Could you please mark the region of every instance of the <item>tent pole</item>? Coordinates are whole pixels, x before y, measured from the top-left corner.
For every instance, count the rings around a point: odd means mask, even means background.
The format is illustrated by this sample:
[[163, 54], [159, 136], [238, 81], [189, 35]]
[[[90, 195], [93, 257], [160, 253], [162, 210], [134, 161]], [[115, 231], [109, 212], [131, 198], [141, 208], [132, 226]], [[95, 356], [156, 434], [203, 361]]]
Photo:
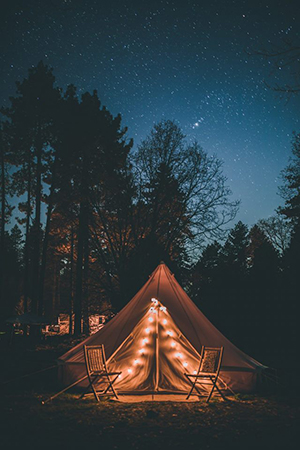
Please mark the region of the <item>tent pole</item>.
[[156, 374], [155, 387], [155, 391], [158, 391], [159, 377], [159, 335], [158, 331], [159, 307], [157, 308], [156, 321], [156, 325], [155, 340], [155, 344], [156, 360], [155, 358], [156, 364]]

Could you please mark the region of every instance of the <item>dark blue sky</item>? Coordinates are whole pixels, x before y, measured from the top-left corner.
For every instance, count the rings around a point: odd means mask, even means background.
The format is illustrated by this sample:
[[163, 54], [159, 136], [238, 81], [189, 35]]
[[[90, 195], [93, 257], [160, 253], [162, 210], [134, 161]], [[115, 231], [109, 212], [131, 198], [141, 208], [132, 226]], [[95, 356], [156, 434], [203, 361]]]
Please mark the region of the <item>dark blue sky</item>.
[[273, 85], [292, 81], [293, 72], [287, 68], [273, 72], [271, 64], [258, 56], [249, 56], [247, 52], [252, 49], [270, 48], [270, 44], [279, 45], [284, 39], [299, 43], [300, 1], [233, 1], [137, 1], [37, 0], [19, 1], [11, 0], [2, 10], [0, 33], [0, 76], [2, 81], [0, 91], [1, 105], [8, 105], [8, 97], [15, 93], [14, 81], [26, 78], [28, 68], [42, 60], [53, 67], [58, 85], [64, 88], [73, 82], [81, 92], [97, 89], [102, 102], [114, 114], [121, 113], [124, 125], [128, 126], [128, 136], [133, 137], [136, 145], [149, 133], [154, 123], [164, 118], [176, 120], [190, 141], [196, 139], [209, 154], [216, 153], [224, 162], [224, 172], [235, 197], [242, 201], [238, 218], [250, 225], [271, 215], [281, 202], [277, 189], [280, 182], [280, 172], [286, 165], [291, 152], [292, 133], [300, 131], [299, 116], [300, 96], [292, 97], [287, 103], [266, 86], [265, 82]]

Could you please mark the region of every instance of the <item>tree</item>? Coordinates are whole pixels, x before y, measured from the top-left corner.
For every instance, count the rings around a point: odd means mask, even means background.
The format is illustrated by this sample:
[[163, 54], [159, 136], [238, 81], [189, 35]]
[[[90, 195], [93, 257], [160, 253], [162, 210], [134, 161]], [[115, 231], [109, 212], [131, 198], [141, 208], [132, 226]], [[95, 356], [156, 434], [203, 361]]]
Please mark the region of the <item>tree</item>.
[[291, 222], [283, 218], [282, 215], [277, 214], [266, 219], [262, 219], [257, 222], [257, 225], [259, 228], [273, 245], [276, 250], [282, 255], [287, 249], [290, 243], [291, 237], [292, 226]]
[[222, 252], [224, 262], [227, 267], [236, 272], [244, 273], [247, 267], [247, 249], [249, 242], [248, 227], [240, 221], [235, 225], [235, 226], [230, 232], [224, 245]]
[[16, 305], [19, 303], [21, 296], [21, 292], [22, 258], [23, 247], [22, 232], [16, 224], [10, 231], [5, 231], [5, 240], [4, 253], [3, 255], [5, 262], [2, 275], [5, 288], [5, 300], [1, 306], [0, 315], [0, 319], [4, 319], [14, 314]]
[[282, 297], [281, 287], [282, 285], [282, 275], [280, 259], [279, 255], [272, 243], [259, 227], [256, 225], [250, 229], [250, 243], [248, 252], [249, 258], [249, 316], [251, 319], [251, 326], [255, 326], [256, 333], [255, 338], [257, 348], [261, 347], [262, 341], [267, 346], [279, 344], [278, 328], [282, 319], [281, 307]]
[[[31, 264], [32, 268], [33, 280], [31, 288], [32, 304], [32, 310], [37, 312], [38, 308], [40, 287], [40, 264], [42, 235], [41, 222], [41, 206], [43, 199], [43, 175], [51, 171], [48, 165], [52, 163], [51, 148], [54, 139], [53, 126], [59, 103], [60, 97], [59, 90], [54, 87], [55, 79], [50, 68], [39, 61], [37, 67], [29, 69], [29, 76], [21, 82], [17, 82], [17, 96], [10, 98], [11, 106], [3, 111], [8, 119], [6, 125], [10, 138], [10, 145], [14, 154], [14, 164], [21, 167], [15, 172], [16, 188], [19, 195], [27, 191], [27, 201], [24, 209], [26, 214], [25, 268], [24, 272], [25, 310], [28, 296], [29, 263], [28, 244], [29, 232], [32, 236], [33, 248]], [[32, 225], [32, 230], [30, 230], [30, 223], [33, 204], [34, 204], [35, 214]], [[19, 206], [23, 209], [23, 205]]]
[[292, 143], [292, 156], [289, 165], [282, 171], [283, 185], [280, 189], [280, 192], [285, 201], [285, 205], [278, 209], [280, 213], [291, 222], [292, 230], [290, 243], [284, 254], [283, 258], [285, 297], [285, 304], [284, 310], [286, 321], [289, 325], [286, 327], [292, 341], [296, 342], [297, 316], [298, 318], [297, 310], [300, 287], [300, 281], [299, 277], [300, 269], [300, 133], [294, 135]]
[[130, 289], [131, 278], [130, 261], [135, 248], [135, 241], [133, 232], [134, 228], [134, 207], [132, 201], [134, 188], [132, 184], [131, 176], [129, 167], [126, 167], [126, 161], [124, 161], [124, 165], [122, 169], [115, 169], [107, 180], [93, 192], [92, 203], [94, 210], [91, 225], [91, 234], [93, 250], [93, 254], [98, 260], [102, 267], [100, 280], [103, 288], [117, 310], [123, 306], [126, 301], [130, 299], [136, 280], [136, 278]]
[[[271, 75], [276, 74], [277, 78], [279, 74], [283, 81], [277, 83], [271, 87], [274, 91], [290, 96], [300, 92], [300, 47], [297, 41], [285, 38], [281, 42], [280, 44], [270, 44], [269, 47], [258, 50], [251, 51], [248, 53], [261, 56], [269, 62], [272, 68]], [[268, 83], [266, 83], [269, 88], [270, 86]]]
[[0, 123], [0, 154], [1, 176], [0, 180], [1, 196], [1, 202], [0, 221], [1, 225], [0, 238], [0, 305], [5, 301], [4, 284], [5, 256], [5, 241], [6, 243], [5, 234], [5, 225], [9, 220], [13, 211], [14, 207], [9, 204], [8, 198], [12, 191], [11, 175], [9, 171], [11, 164], [11, 157], [7, 143], [6, 137], [3, 128], [2, 123]]
[[221, 283], [222, 275], [222, 247], [216, 240], [212, 244], [208, 244], [204, 249], [199, 260], [192, 269], [192, 284], [190, 291], [191, 296], [195, 302], [199, 307], [209, 318], [213, 318], [217, 321], [219, 321], [218, 314], [217, 312], [220, 304], [220, 295], [222, 291]]
[[[55, 208], [62, 213], [64, 209], [61, 205], [70, 203], [69, 199], [72, 198], [72, 208], [66, 206], [66, 212], [76, 229], [76, 267], [74, 303], [75, 321], [75, 333], [79, 334], [81, 330], [81, 321], [83, 313], [87, 319], [89, 291], [89, 277], [91, 258], [91, 252], [95, 258], [94, 242], [99, 237], [98, 255], [105, 264], [107, 262], [103, 258], [101, 233], [105, 233], [107, 222], [112, 223], [108, 213], [114, 213], [114, 203], [120, 194], [119, 190], [121, 174], [126, 166], [127, 155], [133, 143], [126, 141], [125, 135], [127, 130], [121, 128], [121, 116], [113, 117], [106, 108], [102, 107], [96, 91], [83, 94], [79, 101], [74, 86], [69, 86], [65, 95], [65, 114], [62, 120], [63, 128], [60, 139], [63, 148], [62, 157], [59, 168], [58, 187], [55, 197]], [[111, 277], [109, 272], [106, 277]], [[87, 324], [87, 320], [83, 322]]]
[[247, 250], [249, 243], [249, 234], [248, 227], [240, 221], [230, 230], [230, 231], [221, 251], [220, 262], [221, 267], [219, 285], [219, 295], [220, 299], [219, 312], [221, 319], [219, 325], [226, 335], [235, 342], [239, 341], [242, 346], [247, 346], [247, 341], [243, 342], [243, 337], [247, 335], [243, 331], [249, 322], [248, 312], [249, 308], [248, 291], [248, 271]]
[[282, 172], [283, 185], [280, 189], [280, 195], [284, 198], [286, 206], [279, 208], [279, 212], [288, 218], [289, 218], [295, 223], [299, 224], [300, 218], [300, 133], [294, 135], [292, 143], [292, 156], [289, 164]]
[[229, 199], [231, 192], [226, 185], [226, 178], [222, 172], [222, 163], [214, 156], [208, 156], [197, 142], [190, 144], [186, 143], [185, 138], [181, 130], [174, 122], [167, 120], [156, 124], [148, 137], [140, 145], [134, 159], [134, 170], [137, 189], [136, 207], [142, 209], [143, 213], [137, 213], [138, 218], [136, 236], [147, 236], [155, 233], [158, 242], [163, 242], [172, 259], [171, 253], [171, 243], [177, 243], [173, 249], [175, 253], [184, 248], [190, 257], [194, 256], [199, 250], [206, 239], [216, 239], [224, 235], [224, 227], [236, 214], [238, 203]]

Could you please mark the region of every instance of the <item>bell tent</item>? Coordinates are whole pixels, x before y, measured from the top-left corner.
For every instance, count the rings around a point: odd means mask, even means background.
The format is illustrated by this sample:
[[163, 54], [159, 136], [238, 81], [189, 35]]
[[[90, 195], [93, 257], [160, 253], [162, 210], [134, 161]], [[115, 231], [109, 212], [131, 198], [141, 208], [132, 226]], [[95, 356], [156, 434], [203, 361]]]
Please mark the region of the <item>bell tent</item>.
[[[95, 334], [89, 337], [59, 358], [59, 378], [65, 386], [83, 378], [86, 374], [83, 346], [104, 344], [109, 371], [122, 371], [114, 386], [119, 394], [152, 394], [157, 393], [186, 394], [191, 388], [184, 373], [196, 373], [199, 365], [199, 356], [203, 345], [211, 347], [224, 347], [224, 355], [219, 380], [221, 388], [235, 392], [250, 392], [255, 389], [257, 378], [264, 366], [241, 351], [216, 329], [196, 306], [181, 287], [165, 264], [161, 263], [152, 274], [149, 279], [131, 301], [109, 322]], [[78, 385], [85, 388], [89, 382], [84, 379]]]

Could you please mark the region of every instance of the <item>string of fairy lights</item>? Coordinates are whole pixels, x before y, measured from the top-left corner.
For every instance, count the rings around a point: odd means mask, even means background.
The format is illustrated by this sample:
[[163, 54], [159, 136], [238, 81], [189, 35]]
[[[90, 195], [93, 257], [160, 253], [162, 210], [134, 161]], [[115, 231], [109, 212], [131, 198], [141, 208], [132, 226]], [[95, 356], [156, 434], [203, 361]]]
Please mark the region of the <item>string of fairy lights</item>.
[[[127, 369], [127, 376], [135, 376], [137, 368], [141, 368], [144, 365], [143, 358], [147, 356], [151, 350], [150, 349], [151, 342], [157, 338], [156, 334], [158, 333], [158, 324], [162, 331], [159, 336], [160, 346], [164, 348], [167, 352], [170, 351], [170, 357], [173, 357], [176, 361], [182, 365], [183, 369], [187, 370], [194, 365], [194, 361], [189, 358], [185, 350], [179, 341], [180, 337], [174, 328], [172, 330], [172, 324], [168, 314], [167, 309], [157, 298], [151, 298], [151, 305], [147, 313], [146, 321], [147, 319], [146, 327], [142, 336], [139, 340], [140, 346], [137, 351], [138, 356], [133, 359], [131, 365]], [[196, 374], [198, 370], [194, 370], [190, 373]], [[121, 374], [118, 378], [122, 378]]]

